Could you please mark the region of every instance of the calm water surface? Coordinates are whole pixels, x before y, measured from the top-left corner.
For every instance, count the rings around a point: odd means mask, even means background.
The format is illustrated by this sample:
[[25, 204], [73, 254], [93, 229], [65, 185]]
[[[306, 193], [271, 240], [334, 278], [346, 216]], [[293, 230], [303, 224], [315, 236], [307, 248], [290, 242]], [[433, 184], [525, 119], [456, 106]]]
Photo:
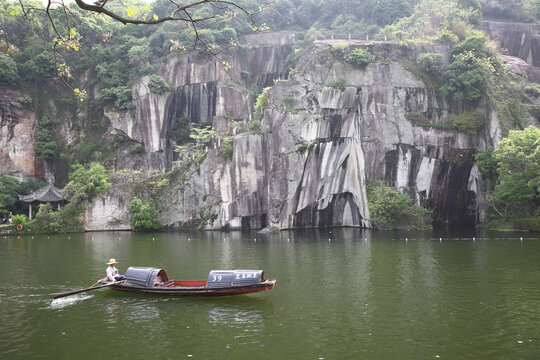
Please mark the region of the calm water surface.
[[[0, 237], [0, 359], [8, 359], [275, 359], [540, 359], [540, 238], [536, 235], [513, 233], [466, 233], [455, 234], [426, 232], [386, 233], [347, 229], [328, 229], [318, 231], [284, 232], [277, 234], [194, 232], [143, 234], [116, 232], [53, 236]], [[116, 257], [121, 273], [130, 265], [162, 267], [175, 279], [205, 279], [211, 269], [264, 269], [266, 277], [277, 279], [276, 287], [269, 293], [220, 298], [178, 298], [135, 295], [103, 289], [51, 301], [54, 294], [90, 286], [105, 274], [106, 262], [111, 257]]]

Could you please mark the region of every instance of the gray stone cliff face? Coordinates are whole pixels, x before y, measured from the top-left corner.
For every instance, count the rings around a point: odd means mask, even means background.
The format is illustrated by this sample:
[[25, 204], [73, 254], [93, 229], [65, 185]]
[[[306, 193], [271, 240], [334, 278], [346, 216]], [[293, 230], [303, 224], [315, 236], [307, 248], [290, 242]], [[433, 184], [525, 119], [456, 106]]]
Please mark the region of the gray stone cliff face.
[[[210, 57], [197, 54], [173, 58], [162, 66], [160, 73], [175, 89], [171, 92], [159, 95], [151, 93], [147, 85], [149, 77], [144, 77], [134, 86], [133, 93], [135, 108], [134, 114], [119, 114], [111, 110], [106, 113], [114, 128], [123, 132], [131, 138], [143, 144], [147, 155], [147, 167], [157, 169], [169, 169], [174, 158], [174, 146], [169, 137], [169, 131], [176, 119], [188, 116], [191, 124], [211, 125], [220, 130], [226, 127], [227, 119], [234, 118], [246, 119], [250, 117], [249, 92], [251, 88], [259, 89], [272, 85], [273, 80], [281, 76], [283, 63], [290, 51], [289, 43], [295, 36], [290, 32], [275, 33], [247, 36], [246, 41], [251, 47], [237, 52], [230, 61], [230, 72], [224, 66]], [[129, 168], [129, 161], [120, 163], [127, 163]]]
[[[481, 103], [478, 109], [488, 121], [486, 126], [474, 136], [417, 126], [410, 115], [421, 114], [435, 124], [445, 123], [449, 115], [448, 103], [408, 69], [407, 62], [414, 64], [420, 52], [449, 53], [443, 45], [427, 44], [411, 49], [396, 43], [349, 41], [350, 46], [369, 48], [375, 59], [366, 68], [358, 68], [333, 57], [327, 48], [333, 41], [317, 42], [307, 49], [290, 77], [281, 71], [295, 36], [291, 32], [248, 36], [246, 42], [251, 45], [231, 57], [229, 71], [211, 58], [194, 55], [171, 58], [160, 68], [160, 73], [173, 87], [173, 91], [159, 95], [150, 93], [145, 76], [133, 86], [134, 111], [125, 113], [106, 108], [105, 115], [111, 122], [111, 131], [122, 132], [144, 147], [144, 153], [135, 156], [126, 152], [119, 153], [115, 161], [116, 170], [133, 169], [170, 171], [176, 158], [175, 143], [169, 135], [173, 122], [180, 117], [189, 117], [193, 124], [213, 126], [221, 136], [229, 129], [228, 122], [232, 119], [242, 122], [244, 131], [234, 135], [232, 159], [224, 159], [219, 150], [219, 141], [214, 141], [204, 161], [151, 194], [162, 221], [170, 227], [202, 227], [206, 229], [273, 228], [281, 229], [330, 226], [370, 227], [365, 185], [366, 181], [382, 181], [410, 195], [420, 204], [434, 210], [436, 223], [477, 223], [484, 215], [477, 205], [481, 180], [472, 155], [497, 144], [502, 135], [496, 111]], [[8, 89], [0, 89], [0, 172], [23, 179], [30, 176], [51, 177], [45, 163], [36, 157], [33, 147], [36, 136], [36, 115], [20, 103], [25, 94]], [[130, 229], [129, 203], [134, 196], [145, 197], [145, 189], [139, 190], [122, 180], [104, 196], [95, 200], [86, 210], [85, 221], [87, 230]], [[532, 26], [490, 24], [485, 30], [511, 52], [505, 59], [511, 70], [534, 81], [539, 79], [535, 52], [536, 27]], [[268, 107], [260, 114], [251, 114], [254, 88], [259, 92], [268, 85]], [[253, 121], [261, 121], [261, 131], [247, 131]], [[344, 79], [344, 88], [328, 86], [338, 79]], [[70, 135], [69, 121], [65, 121], [64, 134]]]
[[[235, 135], [232, 160], [224, 160], [217, 148], [211, 149], [201, 165], [162, 189], [155, 200], [163, 222], [170, 227], [201, 226], [206, 229], [275, 228], [284, 229], [329, 226], [370, 227], [369, 212], [366, 196], [366, 181], [383, 181], [409, 194], [420, 204], [433, 209], [436, 223], [475, 223], [483, 218], [477, 207], [480, 178], [473, 159], [473, 154], [497, 143], [501, 137], [496, 112], [480, 106], [489, 122], [479, 134], [469, 135], [418, 126], [408, 118], [411, 113], [420, 113], [435, 123], [444, 123], [448, 117], [448, 104], [405, 67], [404, 61], [414, 62], [419, 52], [449, 52], [440, 45], [427, 44], [415, 51], [390, 42], [349, 42], [350, 46], [370, 47], [376, 59], [363, 69], [335, 59], [328, 50], [331, 41], [315, 43], [304, 53], [291, 77], [276, 81], [267, 93], [269, 105], [262, 114], [250, 114], [245, 71], [249, 72], [251, 84], [261, 87], [270, 85], [281, 76], [279, 71], [288, 50], [282, 44], [255, 48], [234, 60], [235, 71], [227, 72], [210, 59], [190, 58], [175, 59], [164, 65], [162, 75], [176, 87], [172, 93], [156, 96], [147, 90], [144, 77], [135, 87], [136, 109], [134, 118], [117, 122], [128, 135], [144, 143], [147, 156], [153, 154], [160, 160], [153, 163], [153, 168], [168, 169], [174, 156], [167, 134], [173, 118], [188, 115], [193, 123], [212, 124], [220, 133], [227, 128], [226, 118], [238, 118], [249, 124], [256, 117], [262, 123], [260, 133], [244, 133]], [[88, 230], [129, 227], [129, 217], [123, 217], [134, 192], [123, 187], [97, 200], [86, 212], [89, 220], [99, 207], [102, 214], [117, 211], [122, 214], [98, 224], [87, 221]], [[329, 86], [335, 79], [343, 79], [346, 87], [339, 89]]]
[[34, 176], [46, 176], [46, 170], [45, 163], [37, 157], [34, 151], [33, 144], [36, 138], [36, 115], [31, 111], [27, 109], [20, 103], [20, 99], [28, 95], [21, 92], [5, 88], [0, 88], [0, 174], [13, 176], [21, 180]]
[[520, 58], [535, 67], [540, 67], [540, 25], [536, 24], [516, 23], [508, 23], [492, 21], [484, 21], [482, 25], [482, 30], [492, 39], [496, 42], [498, 47], [503, 51], [501, 53]]

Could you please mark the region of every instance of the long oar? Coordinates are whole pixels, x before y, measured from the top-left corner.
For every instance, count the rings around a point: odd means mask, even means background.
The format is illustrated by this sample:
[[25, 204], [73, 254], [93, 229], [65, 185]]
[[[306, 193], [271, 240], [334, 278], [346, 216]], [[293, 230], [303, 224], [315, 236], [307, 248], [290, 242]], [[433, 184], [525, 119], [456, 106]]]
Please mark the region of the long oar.
[[94, 286], [87, 288], [73, 291], [60, 294], [54, 296], [53, 299], [61, 298], [63, 297], [93, 290], [110, 286], [119, 282], [117, 281], [107, 284], [98, 286]]

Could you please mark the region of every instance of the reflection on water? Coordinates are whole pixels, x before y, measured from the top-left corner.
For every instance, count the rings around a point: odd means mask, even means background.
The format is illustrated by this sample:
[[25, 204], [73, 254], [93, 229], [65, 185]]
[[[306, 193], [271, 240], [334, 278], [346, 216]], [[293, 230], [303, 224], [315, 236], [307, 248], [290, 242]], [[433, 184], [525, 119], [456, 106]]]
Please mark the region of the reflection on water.
[[158, 325], [160, 317], [159, 307], [156, 306], [158, 300], [156, 299], [141, 301], [125, 301], [119, 302], [113, 297], [108, 299], [107, 308], [107, 312], [109, 315], [109, 323], [113, 318], [115, 323], [118, 316], [119, 308], [121, 305], [125, 314], [124, 318], [136, 324], [152, 322], [156, 325]]
[[[177, 359], [181, 358], [216, 359], [443, 359], [532, 359], [538, 357], [540, 340], [540, 296], [539, 239], [529, 234], [476, 232], [396, 232], [380, 233], [357, 229], [322, 229], [266, 234], [231, 232], [186, 232], [153, 234], [117, 233], [95, 233], [69, 236], [5, 238], [0, 239], [0, 352], [1, 359], [71, 359], [85, 352], [89, 359], [120, 357], [113, 349], [122, 348], [122, 357]], [[192, 298], [137, 295], [103, 289], [52, 300], [54, 294], [87, 287], [103, 276], [109, 257], [118, 258], [121, 272], [131, 265], [163, 267], [173, 279], [205, 279], [211, 269], [264, 269], [266, 277], [278, 279], [275, 289], [265, 294], [219, 298]]]
[[[264, 331], [264, 319], [260, 311], [254, 308], [242, 309], [244, 308], [235, 306], [230, 307], [219, 306], [209, 309], [209, 323], [213, 332], [221, 332], [226, 331], [229, 336], [235, 339], [236, 345], [255, 344], [260, 343], [260, 338], [257, 333]], [[232, 344], [227, 344], [227, 348], [231, 348]]]

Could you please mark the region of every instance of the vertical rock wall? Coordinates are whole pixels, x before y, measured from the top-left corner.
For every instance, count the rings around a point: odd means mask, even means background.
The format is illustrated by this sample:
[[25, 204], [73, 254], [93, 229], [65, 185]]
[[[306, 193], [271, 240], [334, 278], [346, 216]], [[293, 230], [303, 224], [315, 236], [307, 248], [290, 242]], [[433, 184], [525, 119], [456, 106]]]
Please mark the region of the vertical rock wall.
[[[281, 229], [332, 226], [370, 227], [365, 185], [367, 181], [381, 181], [411, 195], [418, 203], [434, 210], [436, 223], [476, 223], [479, 217], [476, 207], [479, 178], [473, 159], [475, 151], [495, 142], [500, 135], [495, 113], [487, 110], [488, 123], [483, 131], [474, 136], [422, 127], [411, 121], [411, 114], [421, 114], [435, 124], [448, 122], [447, 103], [405, 67], [404, 62], [414, 62], [419, 54], [397, 43], [349, 41], [349, 46], [368, 47], [376, 59], [363, 69], [333, 58], [329, 50], [330, 41], [315, 43], [303, 54], [292, 77], [275, 82], [267, 93], [268, 105], [261, 116], [261, 131], [235, 135], [232, 160], [224, 159], [217, 148], [210, 151], [200, 166], [193, 167], [164, 189], [157, 204], [164, 223], [172, 227], [201, 226], [206, 229], [275, 228]], [[175, 85], [174, 92], [158, 96], [144, 91], [143, 82], [137, 89], [137, 109], [131, 134], [143, 140], [146, 150], [158, 155], [171, 150], [167, 134], [172, 121], [179, 116], [189, 116], [192, 122], [212, 125], [219, 130], [226, 130], [226, 117], [240, 118], [250, 122], [246, 79], [259, 86], [266, 86], [268, 78], [277, 79], [287, 52], [285, 47], [254, 48], [234, 61], [239, 71], [227, 72], [200, 59], [172, 59], [165, 67], [164, 77]], [[417, 52], [446, 52], [439, 43], [420, 46]], [[345, 87], [330, 86], [338, 79], [342, 79]]]
[[485, 21], [482, 25], [482, 30], [492, 39], [496, 42], [499, 48], [505, 54], [523, 59], [529, 64], [536, 67], [540, 67], [540, 25], [536, 24], [514, 23], [507, 23], [492, 21]]
[[4, 88], [0, 88], [0, 174], [10, 175], [18, 178], [22, 180], [30, 176], [45, 176], [45, 165], [41, 160], [36, 157], [33, 146], [36, 139], [35, 129], [37, 126], [37, 120], [34, 113], [25, 109], [18, 100], [26, 96], [26, 95], [18, 91], [11, 90]]

